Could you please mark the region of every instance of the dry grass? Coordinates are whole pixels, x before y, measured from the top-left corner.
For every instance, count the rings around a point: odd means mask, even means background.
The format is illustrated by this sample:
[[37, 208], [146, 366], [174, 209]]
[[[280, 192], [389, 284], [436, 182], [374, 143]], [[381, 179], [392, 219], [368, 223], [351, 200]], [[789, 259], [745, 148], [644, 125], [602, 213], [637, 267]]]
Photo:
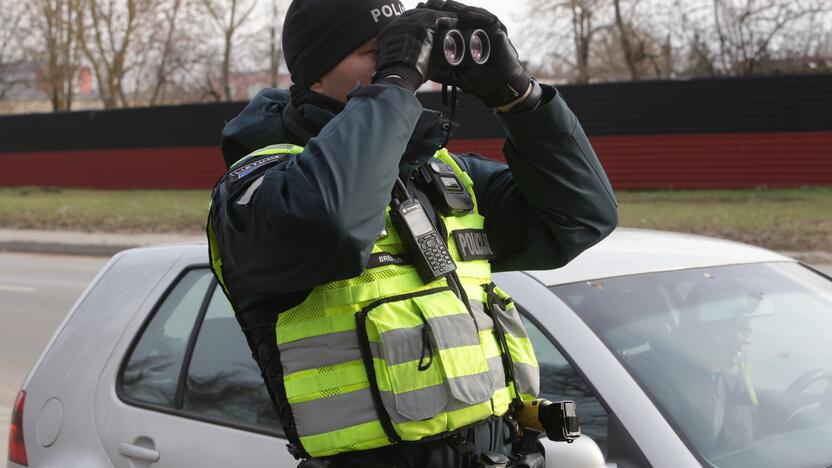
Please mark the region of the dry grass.
[[[618, 192], [622, 226], [650, 228], [703, 234], [746, 242], [778, 250], [803, 251], [832, 251], [832, 188], [809, 188], [790, 190], [680, 191], [652, 191]], [[199, 232], [203, 229], [210, 195], [208, 190], [180, 191], [111, 191], [29, 188], [0, 188], [0, 227], [27, 229], [66, 229], [88, 231], [131, 232]]]
[[207, 190], [177, 191], [148, 190], [136, 191], [113, 191], [31, 188], [0, 188], [0, 227], [8, 228], [118, 232], [199, 232], [204, 228], [211, 192]]
[[618, 194], [622, 225], [627, 226], [660, 229], [703, 234], [745, 242], [777, 250], [806, 251], [811, 250], [832, 251], [832, 188], [809, 188], [790, 190], [691, 191], [622, 192]]

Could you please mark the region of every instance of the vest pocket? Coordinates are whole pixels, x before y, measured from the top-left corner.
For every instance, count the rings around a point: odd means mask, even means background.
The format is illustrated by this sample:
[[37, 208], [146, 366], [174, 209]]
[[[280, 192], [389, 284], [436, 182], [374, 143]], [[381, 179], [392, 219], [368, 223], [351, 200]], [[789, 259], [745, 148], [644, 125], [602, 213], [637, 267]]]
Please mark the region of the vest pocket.
[[380, 300], [368, 306], [356, 315], [358, 332], [367, 371], [378, 405], [379, 415], [396, 423], [430, 419], [444, 412], [488, 401], [496, 388], [496, 379], [490, 369], [479, 342], [479, 336], [473, 320], [463, 304], [450, 289], [443, 287]]
[[531, 342], [518, 310], [510, 297], [493, 283], [482, 285], [486, 293], [486, 308], [494, 321], [495, 329], [504, 352], [504, 367], [512, 369], [509, 378], [514, 382], [516, 391], [521, 395], [538, 396], [540, 385], [539, 369]]
[[439, 358], [438, 363], [441, 367], [449, 391], [455, 401], [471, 405], [478, 404], [489, 400], [496, 389], [496, 379], [490, 368], [480, 343], [479, 334], [475, 322], [464, 305], [451, 291], [445, 293], [412, 299], [425, 320], [433, 346]]

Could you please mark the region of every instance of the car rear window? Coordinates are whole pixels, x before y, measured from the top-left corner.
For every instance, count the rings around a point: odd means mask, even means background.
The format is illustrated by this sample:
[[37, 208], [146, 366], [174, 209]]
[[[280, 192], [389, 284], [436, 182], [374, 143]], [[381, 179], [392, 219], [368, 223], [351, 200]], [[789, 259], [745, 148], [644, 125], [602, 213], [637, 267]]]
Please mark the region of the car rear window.
[[184, 394], [184, 410], [226, 422], [264, 427], [277, 431], [280, 427], [258, 367], [254, 360], [229, 303], [221, 289], [216, 287], [200, 328], [189, 366]]
[[252, 357], [247, 343], [229, 303], [208, 269], [200, 268], [184, 273], [162, 301], [141, 333], [123, 369], [120, 380], [120, 394], [126, 402], [195, 419], [280, 436], [282, 432], [259, 369]]
[[144, 330], [131, 355], [124, 369], [121, 381], [123, 393], [130, 398], [142, 402], [165, 406], [174, 406], [180, 373], [194, 324], [211, 281], [211, 274], [207, 269], [189, 271], [184, 275], [159, 306], [153, 318]]

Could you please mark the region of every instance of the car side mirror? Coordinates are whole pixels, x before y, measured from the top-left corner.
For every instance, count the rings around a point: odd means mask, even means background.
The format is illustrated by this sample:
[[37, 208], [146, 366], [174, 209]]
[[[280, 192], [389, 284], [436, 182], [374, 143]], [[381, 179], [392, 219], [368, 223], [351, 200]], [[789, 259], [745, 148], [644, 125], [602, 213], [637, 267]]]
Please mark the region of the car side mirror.
[[545, 468], [615, 468], [616, 464], [606, 464], [602, 451], [593, 439], [585, 434], [583, 434], [571, 443], [554, 442], [544, 438], [539, 441], [545, 451]]

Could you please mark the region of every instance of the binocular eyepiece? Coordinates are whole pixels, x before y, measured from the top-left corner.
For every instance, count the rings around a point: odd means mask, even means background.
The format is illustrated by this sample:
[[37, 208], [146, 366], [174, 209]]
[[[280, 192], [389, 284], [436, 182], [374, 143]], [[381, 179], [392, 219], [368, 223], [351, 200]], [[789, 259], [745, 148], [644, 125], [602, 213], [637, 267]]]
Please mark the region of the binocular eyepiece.
[[490, 40], [486, 32], [481, 29], [468, 30], [448, 29], [438, 30], [438, 41], [435, 42], [434, 51], [435, 58], [438, 60], [437, 65], [454, 67], [463, 66], [482, 65], [486, 63], [490, 57], [491, 47]]

